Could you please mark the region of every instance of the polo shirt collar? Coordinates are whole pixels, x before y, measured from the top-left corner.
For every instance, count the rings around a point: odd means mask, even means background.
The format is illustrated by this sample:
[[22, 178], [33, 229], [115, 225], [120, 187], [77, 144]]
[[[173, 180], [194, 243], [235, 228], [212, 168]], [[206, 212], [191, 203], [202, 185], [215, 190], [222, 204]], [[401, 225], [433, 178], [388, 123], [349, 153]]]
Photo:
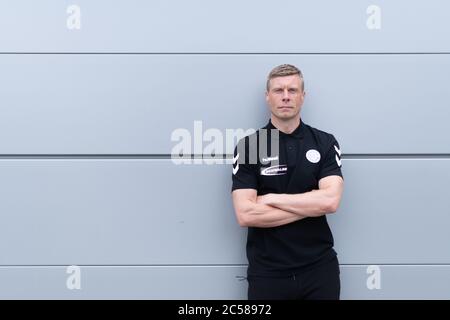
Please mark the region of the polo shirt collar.
[[305, 125], [301, 119], [300, 117], [300, 121], [299, 125], [292, 133], [288, 134], [281, 131], [272, 124], [271, 120], [269, 120], [269, 121], [265, 128], [268, 129], [275, 129], [279, 131], [279, 134], [281, 138], [282, 136], [287, 137], [302, 138], [304, 137], [305, 129]]

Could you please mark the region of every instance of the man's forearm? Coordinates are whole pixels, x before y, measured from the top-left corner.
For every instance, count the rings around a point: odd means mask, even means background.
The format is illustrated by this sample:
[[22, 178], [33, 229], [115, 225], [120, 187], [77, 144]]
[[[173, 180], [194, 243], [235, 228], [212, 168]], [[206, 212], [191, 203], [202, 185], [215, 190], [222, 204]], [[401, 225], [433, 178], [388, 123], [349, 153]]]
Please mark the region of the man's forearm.
[[254, 202], [248, 204], [248, 208], [243, 216], [245, 217], [245, 225], [248, 227], [257, 227], [264, 228], [275, 227], [283, 225], [297, 221], [306, 217], [304, 216], [278, 208], [273, 207], [268, 205]]
[[298, 194], [270, 194], [265, 203], [273, 207], [307, 217], [316, 217], [335, 212], [336, 210], [335, 200], [332, 195], [326, 190], [314, 190], [309, 192]]

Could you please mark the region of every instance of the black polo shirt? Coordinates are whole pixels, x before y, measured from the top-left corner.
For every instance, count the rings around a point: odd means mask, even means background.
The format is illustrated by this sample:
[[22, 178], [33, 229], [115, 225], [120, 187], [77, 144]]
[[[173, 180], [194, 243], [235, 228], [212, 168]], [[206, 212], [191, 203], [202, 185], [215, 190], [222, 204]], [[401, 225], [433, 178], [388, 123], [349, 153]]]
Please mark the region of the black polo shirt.
[[[290, 194], [304, 193], [317, 189], [319, 180], [327, 176], [334, 175], [342, 176], [341, 169], [341, 153], [339, 145], [333, 135], [314, 128], [301, 121], [299, 126], [289, 135], [279, 131], [270, 121], [266, 126], [255, 133], [240, 140], [234, 151], [232, 183], [232, 190], [241, 189], [256, 189], [258, 195], [264, 195], [269, 193]], [[309, 217], [286, 225], [270, 228], [248, 227], [247, 256], [249, 263], [248, 274], [259, 276], [279, 276], [290, 275], [334, 258], [336, 254], [333, 248], [334, 243], [332, 234], [325, 215], [318, 217]]]

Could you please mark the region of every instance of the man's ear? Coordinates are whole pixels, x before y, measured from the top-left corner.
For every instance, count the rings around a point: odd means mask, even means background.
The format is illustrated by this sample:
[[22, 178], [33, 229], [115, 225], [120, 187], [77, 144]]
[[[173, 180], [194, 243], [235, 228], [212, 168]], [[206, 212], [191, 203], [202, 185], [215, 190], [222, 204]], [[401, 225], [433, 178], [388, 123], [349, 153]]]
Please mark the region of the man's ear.
[[266, 102], [268, 102], [269, 99], [268, 94], [268, 90], [267, 92], [266, 90], [265, 95]]

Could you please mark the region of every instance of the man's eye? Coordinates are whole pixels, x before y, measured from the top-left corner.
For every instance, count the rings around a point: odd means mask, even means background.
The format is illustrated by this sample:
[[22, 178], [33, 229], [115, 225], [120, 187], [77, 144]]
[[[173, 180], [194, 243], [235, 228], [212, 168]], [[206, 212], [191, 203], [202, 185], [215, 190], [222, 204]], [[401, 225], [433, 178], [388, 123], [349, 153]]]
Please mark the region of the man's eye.
[[289, 89], [289, 92], [292, 93], [296, 93], [299, 91], [296, 89]]

